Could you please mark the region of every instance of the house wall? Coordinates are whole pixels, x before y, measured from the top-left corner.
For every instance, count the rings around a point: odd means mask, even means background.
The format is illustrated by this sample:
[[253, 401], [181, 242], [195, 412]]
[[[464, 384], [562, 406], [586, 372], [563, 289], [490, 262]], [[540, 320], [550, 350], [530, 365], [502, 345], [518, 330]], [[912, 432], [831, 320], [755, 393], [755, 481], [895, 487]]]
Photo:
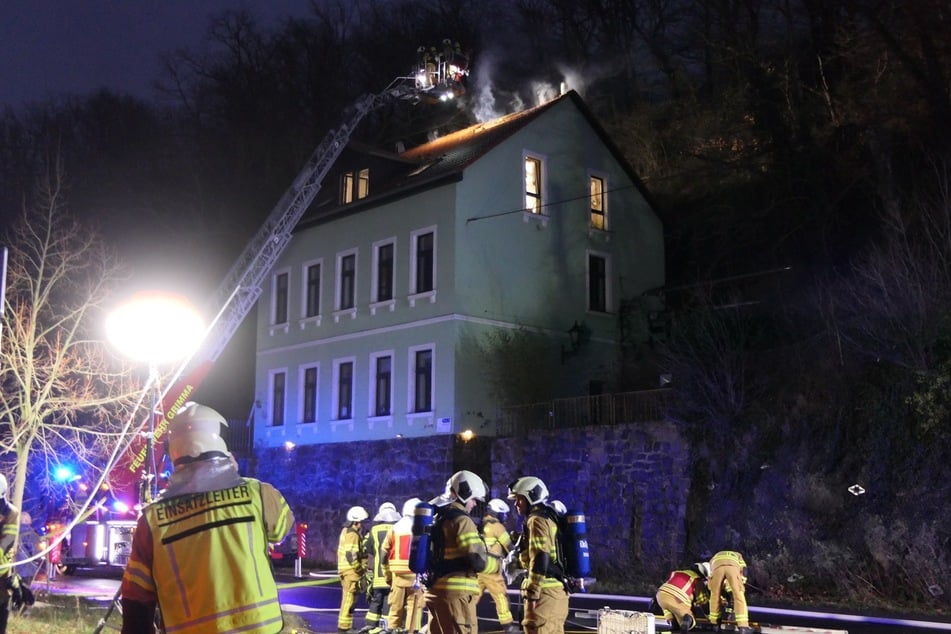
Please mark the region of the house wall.
[[[585, 511], [594, 577], [661, 579], [671, 569], [684, 563], [684, 522], [689, 480], [689, 448], [674, 426], [664, 423], [640, 423], [535, 434], [524, 438], [477, 438], [467, 443], [454, 436], [359, 442], [345, 444], [300, 446], [289, 452], [282, 449], [257, 450], [254, 468], [255, 477], [272, 483], [285, 495], [299, 522], [307, 522], [308, 559], [320, 562], [334, 562], [337, 542], [347, 509], [354, 505], [364, 506], [372, 517], [381, 503], [391, 500], [399, 509], [407, 498], [416, 496], [426, 501], [441, 493], [450, 474], [465, 467], [479, 473], [490, 487], [489, 497], [506, 498], [507, 485], [521, 475], [535, 475], [545, 480], [553, 498]], [[510, 530], [518, 529], [514, 509], [508, 519]]]

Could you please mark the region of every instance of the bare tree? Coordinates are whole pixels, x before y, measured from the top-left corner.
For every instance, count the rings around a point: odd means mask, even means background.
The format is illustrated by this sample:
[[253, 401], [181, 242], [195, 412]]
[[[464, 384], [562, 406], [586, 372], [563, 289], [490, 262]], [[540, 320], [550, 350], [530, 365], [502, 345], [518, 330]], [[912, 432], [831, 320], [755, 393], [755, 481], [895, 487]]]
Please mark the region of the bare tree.
[[[101, 474], [103, 459], [119, 440], [118, 433], [137, 392], [131, 367], [108, 350], [100, 335], [109, 287], [121, 279], [121, 269], [114, 254], [104, 248], [95, 236], [69, 217], [64, 210], [61, 172], [57, 167], [39, 187], [36, 203], [25, 209], [5, 239], [10, 248], [0, 358], [0, 461], [6, 474], [12, 469], [11, 502], [22, 507], [29, 468], [35, 464], [58, 464], [60, 460], [74, 460], [89, 475]], [[31, 484], [43, 483], [44, 474], [29, 474]]]

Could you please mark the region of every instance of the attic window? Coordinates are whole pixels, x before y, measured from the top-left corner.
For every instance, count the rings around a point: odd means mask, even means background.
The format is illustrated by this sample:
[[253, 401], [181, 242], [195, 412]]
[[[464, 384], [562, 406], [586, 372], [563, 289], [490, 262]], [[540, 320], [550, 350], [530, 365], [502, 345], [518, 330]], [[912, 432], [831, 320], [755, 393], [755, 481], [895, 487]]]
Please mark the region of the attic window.
[[357, 171], [349, 171], [344, 173], [341, 178], [340, 199], [340, 204], [349, 204], [368, 196], [369, 190], [369, 169], [365, 168]]
[[533, 214], [543, 214], [542, 191], [542, 172], [543, 168], [542, 159], [534, 156], [524, 156], [524, 167], [525, 189], [524, 197], [525, 201], [525, 210]]

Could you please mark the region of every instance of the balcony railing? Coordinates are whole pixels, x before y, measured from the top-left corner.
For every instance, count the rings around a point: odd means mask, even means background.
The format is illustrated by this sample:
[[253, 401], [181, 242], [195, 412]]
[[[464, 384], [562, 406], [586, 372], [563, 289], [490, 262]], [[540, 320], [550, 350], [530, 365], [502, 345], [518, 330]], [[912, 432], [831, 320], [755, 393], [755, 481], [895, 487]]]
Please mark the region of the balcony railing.
[[610, 425], [663, 420], [665, 411], [670, 398], [670, 388], [557, 399], [545, 402], [502, 408], [497, 433], [500, 437], [524, 434], [532, 430], [549, 430], [573, 428], [594, 425]]

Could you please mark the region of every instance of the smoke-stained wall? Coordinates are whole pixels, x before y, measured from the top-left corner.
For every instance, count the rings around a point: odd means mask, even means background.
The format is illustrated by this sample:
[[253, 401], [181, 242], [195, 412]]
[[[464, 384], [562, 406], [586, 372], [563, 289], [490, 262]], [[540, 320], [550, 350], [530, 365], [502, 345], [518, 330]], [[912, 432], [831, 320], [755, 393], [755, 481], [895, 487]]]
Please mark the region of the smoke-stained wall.
[[[256, 477], [276, 485], [284, 494], [300, 522], [307, 522], [308, 560], [334, 563], [338, 538], [348, 507], [361, 504], [373, 516], [381, 502], [392, 501], [399, 510], [406, 499], [415, 496], [427, 500], [442, 492], [451, 473], [464, 467], [479, 472], [490, 488], [489, 497], [505, 497], [508, 484], [521, 475], [535, 475], [546, 481], [553, 499], [561, 499], [568, 508], [581, 508], [586, 514], [594, 577], [661, 580], [670, 568], [682, 564], [685, 535], [684, 521], [689, 481], [689, 448], [672, 425], [664, 423], [640, 423], [533, 433], [527, 437], [477, 438], [467, 443], [455, 436], [444, 436], [302, 446], [291, 450], [269, 449], [258, 451], [253, 469]], [[515, 528], [514, 507], [509, 526]]]

